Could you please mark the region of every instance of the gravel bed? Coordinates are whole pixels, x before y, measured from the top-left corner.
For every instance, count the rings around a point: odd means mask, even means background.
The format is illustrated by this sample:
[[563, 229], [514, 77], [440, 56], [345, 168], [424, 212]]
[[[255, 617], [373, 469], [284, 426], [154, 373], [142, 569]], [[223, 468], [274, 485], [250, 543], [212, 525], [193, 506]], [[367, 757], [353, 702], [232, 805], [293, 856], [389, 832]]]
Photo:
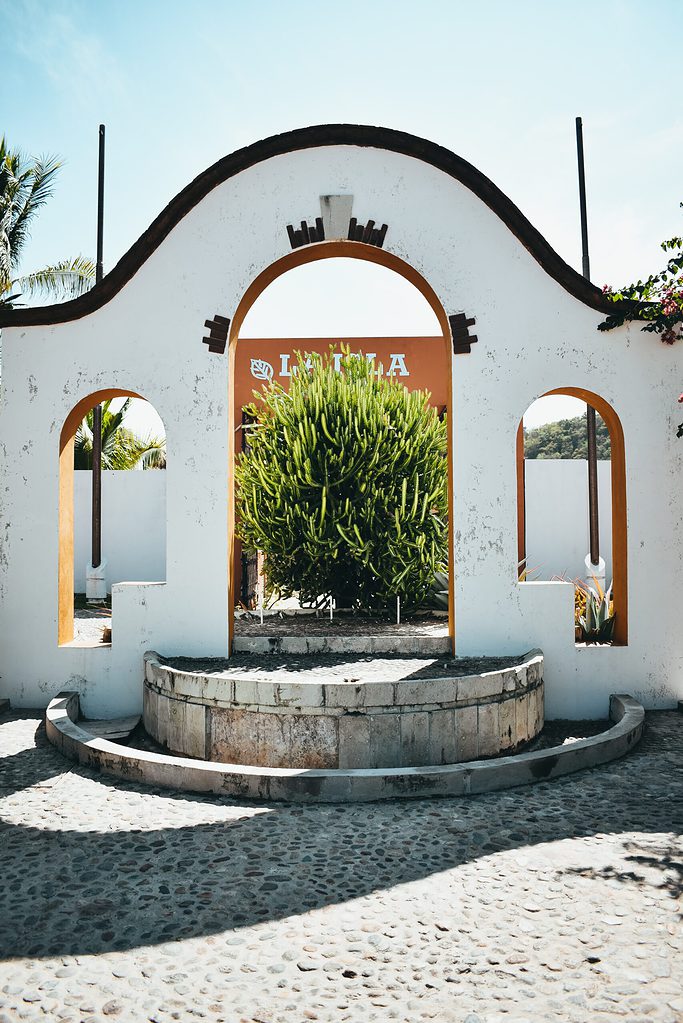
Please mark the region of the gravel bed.
[[86, 607], [84, 608], [76, 608], [74, 612], [74, 639], [79, 642], [96, 644], [102, 641], [104, 628], [111, 630], [112, 618], [110, 608]]
[[391, 616], [373, 616], [341, 611], [335, 613], [331, 622], [328, 613], [287, 613], [265, 614], [262, 625], [258, 614], [242, 613], [235, 616], [235, 635], [244, 636], [294, 636], [363, 635], [448, 636], [448, 616], [428, 613], [406, 617], [399, 626]]
[[236, 654], [229, 659], [215, 658], [160, 657], [160, 663], [166, 664], [182, 672], [224, 676], [228, 678], [248, 675], [255, 678], [269, 678], [296, 674], [299, 681], [359, 682], [396, 681], [407, 679], [461, 677], [514, 667], [522, 662], [522, 656], [454, 658], [448, 657], [424, 657], [397, 655], [287, 654]]

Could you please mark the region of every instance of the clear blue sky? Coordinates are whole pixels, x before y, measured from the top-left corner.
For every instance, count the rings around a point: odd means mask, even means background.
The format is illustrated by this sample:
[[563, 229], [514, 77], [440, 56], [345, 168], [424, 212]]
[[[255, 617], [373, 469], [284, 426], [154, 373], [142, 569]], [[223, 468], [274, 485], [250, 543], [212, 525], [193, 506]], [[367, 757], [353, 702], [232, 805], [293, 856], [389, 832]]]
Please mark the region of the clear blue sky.
[[110, 269], [172, 197], [196, 175], [221, 156], [265, 136], [307, 124], [341, 121], [381, 124], [424, 136], [457, 152], [492, 178], [569, 263], [580, 269], [574, 116], [584, 117], [592, 275], [594, 283], [621, 283], [649, 272], [660, 262], [659, 241], [682, 230], [683, 121], [678, 85], [683, 34], [683, 4], [678, 0], [577, 0], [573, 2], [424, 0], [347, 0], [342, 4], [318, 0], [197, 0], [193, 4], [171, 0], [1, 0], [3, 130], [11, 145], [32, 153], [58, 153], [66, 160], [54, 198], [36, 222], [23, 270], [79, 253], [94, 255], [97, 125], [107, 125], [107, 187], [105, 267]]

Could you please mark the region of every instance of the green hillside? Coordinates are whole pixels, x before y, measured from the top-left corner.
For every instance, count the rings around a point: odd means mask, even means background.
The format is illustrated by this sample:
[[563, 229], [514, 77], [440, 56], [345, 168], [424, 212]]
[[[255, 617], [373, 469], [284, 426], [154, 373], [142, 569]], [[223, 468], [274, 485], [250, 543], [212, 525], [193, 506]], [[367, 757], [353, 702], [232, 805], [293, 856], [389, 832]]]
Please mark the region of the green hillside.
[[[525, 431], [525, 458], [530, 459], [585, 459], [587, 455], [586, 414], [575, 418], [562, 420], [544, 425]], [[601, 418], [597, 414], [597, 454], [599, 459], [610, 459], [610, 442], [608, 430]]]

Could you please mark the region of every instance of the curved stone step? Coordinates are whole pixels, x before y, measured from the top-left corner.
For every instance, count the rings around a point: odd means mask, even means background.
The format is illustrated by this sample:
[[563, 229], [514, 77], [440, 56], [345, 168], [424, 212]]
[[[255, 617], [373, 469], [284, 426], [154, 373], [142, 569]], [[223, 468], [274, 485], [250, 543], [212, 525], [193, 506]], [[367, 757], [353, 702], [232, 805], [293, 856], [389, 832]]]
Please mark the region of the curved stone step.
[[632, 750], [641, 737], [644, 725], [644, 708], [627, 694], [610, 697], [610, 716], [614, 726], [598, 735], [559, 747], [492, 760], [453, 765], [383, 770], [305, 770], [256, 768], [206, 762], [134, 750], [90, 735], [79, 724], [79, 695], [74, 692], [63, 692], [50, 702], [45, 716], [48, 740], [71, 759], [116, 777], [180, 791], [208, 793], [241, 798], [311, 802], [348, 802], [410, 797], [470, 795], [545, 781], [617, 759]]

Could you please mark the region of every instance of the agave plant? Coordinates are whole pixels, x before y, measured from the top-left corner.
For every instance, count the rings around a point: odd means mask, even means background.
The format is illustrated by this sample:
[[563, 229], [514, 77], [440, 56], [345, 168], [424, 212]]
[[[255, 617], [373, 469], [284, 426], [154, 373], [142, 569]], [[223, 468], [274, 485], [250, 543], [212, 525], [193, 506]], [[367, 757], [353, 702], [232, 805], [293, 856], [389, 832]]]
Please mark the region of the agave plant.
[[579, 610], [578, 617], [578, 624], [580, 631], [581, 639], [586, 642], [596, 642], [609, 643], [612, 639], [615, 621], [612, 599], [612, 584], [604, 591], [594, 576], [595, 587], [588, 586], [577, 580], [576, 587], [584, 595], [585, 601], [577, 602], [579, 609], [583, 603], [583, 613]]

